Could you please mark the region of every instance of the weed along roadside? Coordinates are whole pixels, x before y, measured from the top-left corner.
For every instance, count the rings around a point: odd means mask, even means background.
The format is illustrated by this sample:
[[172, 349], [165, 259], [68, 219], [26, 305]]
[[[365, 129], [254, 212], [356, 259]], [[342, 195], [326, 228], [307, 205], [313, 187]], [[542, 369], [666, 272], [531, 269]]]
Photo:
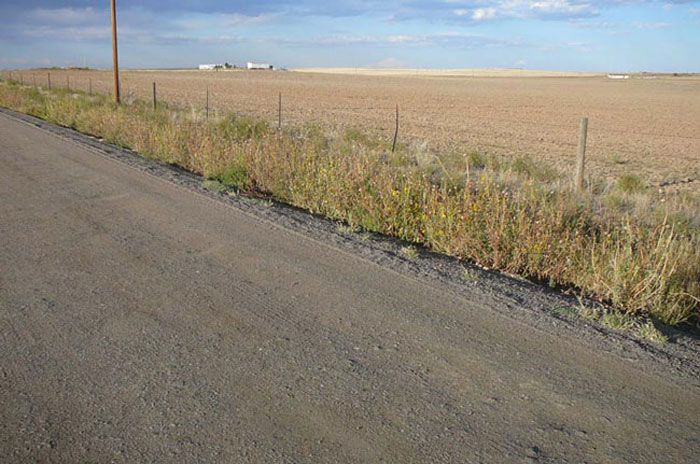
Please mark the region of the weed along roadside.
[[695, 197], [680, 197], [661, 202], [636, 179], [628, 176], [611, 185], [592, 181], [583, 192], [574, 192], [571, 178], [523, 157], [508, 160], [479, 153], [430, 153], [413, 145], [397, 144], [392, 154], [392, 140], [377, 140], [354, 130], [329, 133], [313, 127], [271, 127], [262, 121], [233, 114], [209, 114], [159, 103], [133, 101], [117, 106], [107, 96], [64, 90], [39, 89], [4, 81], [0, 85], [0, 105], [103, 138], [110, 143], [133, 149], [141, 154], [203, 175], [224, 185], [271, 196], [286, 203], [347, 223], [350, 227], [386, 234], [490, 268], [571, 289], [586, 297], [606, 302], [629, 316], [655, 319], [668, 324], [697, 323], [700, 310], [700, 205]]

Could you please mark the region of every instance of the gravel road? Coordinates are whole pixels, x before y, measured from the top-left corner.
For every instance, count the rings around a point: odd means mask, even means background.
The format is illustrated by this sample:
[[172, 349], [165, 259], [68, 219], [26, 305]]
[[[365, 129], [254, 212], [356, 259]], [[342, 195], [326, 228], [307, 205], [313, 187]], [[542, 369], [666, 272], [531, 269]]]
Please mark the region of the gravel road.
[[700, 452], [700, 390], [697, 377], [670, 374], [634, 346], [616, 351], [601, 350], [598, 343], [513, 318], [478, 286], [461, 295], [439, 279], [416, 276], [285, 225], [258, 216], [173, 181], [166, 176], [150, 173], [2, 113], [0, 120], [0, 462], [487, 462], [694, 462]]

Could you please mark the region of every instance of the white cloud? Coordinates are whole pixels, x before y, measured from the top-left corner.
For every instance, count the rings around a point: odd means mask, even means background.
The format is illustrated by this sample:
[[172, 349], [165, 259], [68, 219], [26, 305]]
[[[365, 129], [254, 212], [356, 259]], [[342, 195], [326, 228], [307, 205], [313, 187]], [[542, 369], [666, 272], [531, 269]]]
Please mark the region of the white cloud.
[[480, 1], [466, 0], [446, 0], [445, 5], [449, 5], [452, 17], [470, 21], [475, 23], [502, 18], [542, 18], [546, 19], [567, 18], [575, 18], [595, 16], [599, 13], [598, 2], [579, 0], [539, 0], [535, 1], [525, 0], [484, 0]]
[[568, 0], [547, 0], [541, 1], [530, 2], [530, 9], [540, 14], [562, 16], [569, 16], [590, 15], [597, 14], [598, 10], [592, 3], [586, 2], [580, 2]]
[[472, 16], [473, 21], [481, 21], [486, 20], [493, 19], [497, 16], [497, 12], [496, 8], [490, 7], [484, 8], [478, 8], [473, 11]]
[[236, 13], [232, 14], [218, 13], [212, 14], [199, 14], [193, 15], [191, 14], [173, 21], [174, 24], [188, 30], [223, 29], [259, 25], [273, 21], [278, 16], [273, 14], [262, 14], [251, 16]]
[[91, 41], [96, 40], [107, 40], [111, 35], [109, 29], [105, 28], [92, 26], [80, 27], [58, 27], [41, 26], [26, 28], [23, 32], [24, 37], [31, 38], [59, 40]]
[[666, 29], [672, 26], [669, 22], [637, 22], [633, 25], [638, 29], [649, 30], [653, 30]]
[[467, 34], [459, 32], [441, 32], [443, 33], [407, 35], [340, 35], [324, 36], [307, 39], [286, 39], [280, 38], [268, 39], [272, 42], [283, 45], [307, 47], [312, 46], [343, 46], [366, 45], [377, 47], [390, 47], [399, 45], [406, 47], [410, 46], [417, 47], [421, 46], [428, 47], [434, 46], [441, 47], [463, 48], [486, 47], [517, 47], [525, 45], [521, 39], [514, 38], [502, 39], [473, 34]]
[[[66, 7], [54, 9], [40, 8], [27, 11], [25, 17], [27, 21], [42, 24], [47, 24], [67, 26], [74, 26], [97, 22], [102, 18], [101, 14], [92, 7], [80, 8], [74, 8]], [[105, 21], [109, 20], [108, 16]]]

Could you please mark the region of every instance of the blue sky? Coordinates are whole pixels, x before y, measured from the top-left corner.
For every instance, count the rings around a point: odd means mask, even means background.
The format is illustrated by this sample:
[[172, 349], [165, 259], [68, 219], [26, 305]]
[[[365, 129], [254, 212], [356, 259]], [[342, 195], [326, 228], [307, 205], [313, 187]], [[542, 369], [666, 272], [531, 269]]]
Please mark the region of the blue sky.
[[[123, 67], [191, 67], [200, 63], [266, 61], [282, 66], [453, 68], [494, 67], [558, 70], [602, 71], [700, 71], [700, 0], [543, 0], [537, 1], [513, 0], [260, 0], [252, 1], [194, 0], [144, 1], [117, 0], [120, 38], [120, 60]], [[109, 1], [72, 1], [0, 0], [0, 68], [81, 65], [109, 67], [111, 63]]]

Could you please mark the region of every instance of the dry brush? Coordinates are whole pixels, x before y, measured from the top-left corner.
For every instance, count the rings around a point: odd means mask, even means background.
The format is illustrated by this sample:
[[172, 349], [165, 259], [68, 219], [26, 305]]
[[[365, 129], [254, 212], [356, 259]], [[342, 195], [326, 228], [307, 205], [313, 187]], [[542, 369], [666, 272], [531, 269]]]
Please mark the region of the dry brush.
[[0, 105], [89, 133], [163, 162], [174, 164], [245, 191], [253, 191], [363, 229], [390, 235], [487, 267], [576, 290], [585, 295], [606, 302], [633, 315], [651, 316], [669, 324], [698, 320], [700, 308], [700, 230], [696, 199], [648, 206], [648, 196], [644, 214], [637, 214], [634, 195], [608, 186], [593, 186], [584, 194], [573, 193], [570, 181], [526, 158], [508, 159], [490, 157], [477, 153], [427, 153], [416, 146], [399, 146], [392, 155], [390, 142], [379, 141], [356, 131], [330, 133], [314, 127], [296, 127], [278, 131], [262, 121], [232, 114], [205, 119], [203, 113], [161, 105], [157, 110], [143, 100], [116, 107], [107, 97], [76, 92], [42, 90], [4, 82], [0, 86]]

